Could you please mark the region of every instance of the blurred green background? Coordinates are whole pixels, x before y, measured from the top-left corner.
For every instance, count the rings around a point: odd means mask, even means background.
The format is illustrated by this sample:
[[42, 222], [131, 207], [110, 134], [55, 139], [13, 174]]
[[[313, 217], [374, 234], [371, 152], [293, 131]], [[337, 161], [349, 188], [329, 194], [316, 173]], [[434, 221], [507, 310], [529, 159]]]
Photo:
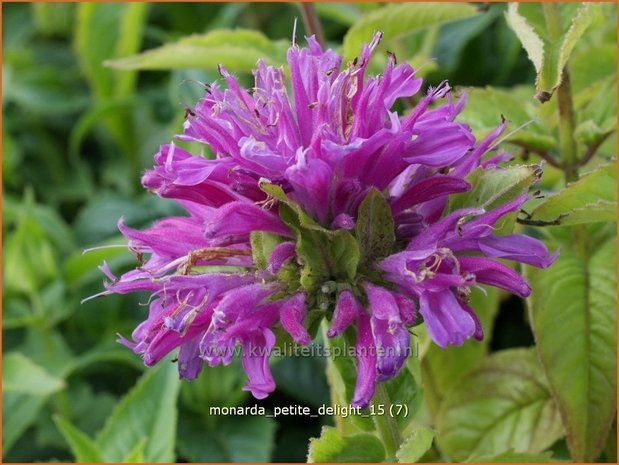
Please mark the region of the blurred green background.
[[[272, 61], [282, 63], [296, 17], [302, 34], [299, 5], [282, 3], [26, 4], [3, 4], [3, 103], [2, 154], [3, 206], [3, 381], [3, 462], [74, 460], [66, 436], [83, 445], [86, 452], [93, 437], [104, 452], [105, 461], [306, 461], [308, 438], [319, 435], [322, 424], [332, 424], [332, 418], [211, 417], [207, 414], [210, 405], [253, 405], [254, 399], [240, 389], [246, 380], [238, 365], [228, 369], [205, 369], [196, 382], [177, 384], [174, 365], [168, 361], [137, 383], [145, 370], [137, 356], [115, 343], [117, 332], [127, 336], [145, 315], [147, 296], [110, 296], [80, 304], [81, 300], [101, 291], [103, 278], [96, 266], [106, 259], [116, 273], [134, 266], [134, 258], [122, 248], [102, 249], [83, 255], [84, 248], [123, 243], [115, 224], [122, 215], [130, 226], [145, 227], [157, 218], [180, 212], [176, 205], [148, 193], [138, 184], [141, 173], [149, 166], [158, 147], [180, 132], [185, 110], [202, 96], [202, 84], [219, 78], [208, 57], [191, 56], [196, 68], [181, 63], [173, 70], [122, 71], [103, 66], [104, 61], [128, 56], [172, 42], [190, 34], [237, 27], [259, 31], [268, 38]], [[535, 106], [529, 92], [536, 73], [503, 16], [505, 4], [484, 5], [476, 16], [427, 28], [387, 44], [399, 57], [422, 67], [420, 73], [427, 78], [424, 89], [447, 78], [454, 85], [508, 87], [524, 106]], [[323, 359], [279, 359], [273, 366], [278, 391], [258, 404], [268, 407], [300, 403], [314, 408], [330, 401]], [[534, 345], [521, 300], [512, 298], [502, 303], [489, 338], [491, 350]], [[338, 48], [350, 27], [379, 4], [317, 4], [328, 44]], [[499, 122], [501, 94], [482, 94], [471, 102], [472, 107], [492, 110], [485, 119], [469, 118], [473, 127], [481, 132]], [[251, 50], [239, 58], [222, 49], [229, 71], [237, 72], [244, 83], [251, 82], [247, 70], [255, 61]], [[529, 128], [537, 142], [555, 143], [540, 123]], [[599, 152], [603, 158], [614, 154], [614, 135]], [[601, 68], [616, 66], [611, 58], [589, 72], [603, 76]], [[576, 87], [587, 78], [586, 69], [573, 75]], [[513, 146], [515, 155], [535, 158], [525, 148]], [[603, 45], [603, 51], [613, 58], [617, 49]], [[377, 71], [385, 53], [377, 53]], [[550, 169], [547, 183], [558, 177]]]

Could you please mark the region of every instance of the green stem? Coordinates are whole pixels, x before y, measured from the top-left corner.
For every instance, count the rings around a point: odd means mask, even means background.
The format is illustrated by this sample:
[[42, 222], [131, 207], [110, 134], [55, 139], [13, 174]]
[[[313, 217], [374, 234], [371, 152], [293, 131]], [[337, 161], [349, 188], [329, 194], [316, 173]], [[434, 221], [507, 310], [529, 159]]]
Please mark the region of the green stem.
[[579, 176], [578, 170], [579, 162], [575, 141], [573, 136], [575, 129], [573, 103], [572, 99], [570, 73], [567, 67], [563, 70], [563, 80], [557, 91], [559, 114], [559, 129], [560, 147], [564, 170], [566, 183], [578, 180]]
[[[579, 170], [580, 160], [578, 155], [576, 142], [574, 138], [575, 128], [575, 120], [571, 86], [571, 81], [569, 69], [567, 64], [562, 72], [562, 79], [557, 91], [559, 126], [559, 143], [563, 170], [566, 184], [579, 180]], [[558, 43], [561, 39], [563, 33], [561, 25], [558, 3], [543, 3], [543, 9], [548, 33], [551, 43]], [[575, 248], [580, 257], [586, 260], [588, 253], [587, 246], [586, 229], [581, 225], [572, 226], [572, 235]]]
[[388, 459], [393, 459], [401, 443], [401, 437], [396, 419], [390, 414], [391, 408], [391, 402], [386, 387], [383, 383], [378, 383], [376, 389], [375, 394], [372, 400], [372, 404], [374, 407], [374, 411], [372, 417], [378, 433], [385, 448]]
[[[563, 69], [561, 83], [556, 91], [558, 103], [559, 117], [559, 142], [562, 162], [566, 183], [575, 181], [579, 178], [578, 169], [579, 161], [576, 144], [574, 139], [575, 123], [570, 74], [567, 66]], [[544, 15], [550, 42], [554, 44], [559, 42], [563, 34], [560, 17], [559, 4], [555, 3], [544, 3], [543, 6]]]

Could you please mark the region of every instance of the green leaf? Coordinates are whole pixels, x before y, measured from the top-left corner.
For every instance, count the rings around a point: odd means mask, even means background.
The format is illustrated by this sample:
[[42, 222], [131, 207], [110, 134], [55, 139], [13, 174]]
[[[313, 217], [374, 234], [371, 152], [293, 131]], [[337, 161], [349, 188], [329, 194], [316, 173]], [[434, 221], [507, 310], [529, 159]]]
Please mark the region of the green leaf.
[[7, 453], [15, 442], [35, 420], [39, 412], [51, 395], [63, 388], [65, 384], [63, 380], [52, 375], [39, 365], [34, 363], [31, 359], [18, 352], [10, 352], [3, 356], [2, 373], [3, 396], [2, 409], [3, 430], [2, 441], [3, 454]]
[[501, 13], [502, 9], [497, 7], [493, 8], [492, 7], [483, 13], [466, 19], [442, 26], [437, 38], [432, 56], [439, 62], [443, 74], [453, 72], [460, 63], [467, 59], [464, 52], [468, 45], [485, 30], [493, 24]]
[[317, 12], [320, 16], [334, 21], [347, 26], [351, 26], [362, 17], [364, 11], [368, 11], [375, 10], [379, 4], [375, 2], [354, 3], [334, 2], [316, 2], [315, 7]]
[[431, 447], [435, 434], [430, 428], [419, 426], [412, 429], [412, 430], [406, 437], [395, 455], [399, 463], [409, 463], [418, 462], [422, 457]]
[[365, 463], [370, 462], [382, 462], [385, 457], [385, 452], [382, 444], [376, 436], [370, 433], [360, 433], [347, 436], [342, 436], [336, 428], [325, 426], [322, 429], [320, 438], [314, 438], [310, 439], [307, 463], [324, 463], [328, 462], [341, 463], [360, 462]]
[[344, 38], [343, 47], [343, 54], [345, 59], [350, 60], [359, 52], [361, 44], [370, 42], [374, 33], [378, 30], [382, 31], [386, 40], [391, 41], [418, 31], [422, 29], [475, 15], [477, 11], [474, 6], [462, 3], [406, 3], [395, 5], [388, 5], [363, 16], [349, 29]]
[[31, 5], [34, 18], [39, 31], [46, 35], [67, 35], [71, 32], [75, 5], [68, 3], [36, 3]]
[[[126, 57], [134, 54], [140, 49], [148, 12], [149, 4], [145, 2], [138, 2], [128, 4], [119, 22], [119, 37], [116, 43], [114, 53], [114, 57]], [[124, 97], [132, 95], [136, 87], [137, 79], [137, 72], [124, 72], [116, 75], [116, 79], [114, 93], [114, 97]]]
[[537, 344], [538, 353], [554, 396], [557, 401], [567, 432], [568, 443], [573, 461], [592, 461], [597, 458], [603, 446], [616, 410], [616, 253], [616, 236], [601, 244], [590, 245], [591, 256], [585, 261], [572, 250], [569, 242], [563, 245], [558, 259], [550, 268], [543, 270], [526, 267], [526, 275], [533, 288], [529, 303], [530, 318]]
[[3, 256], [4, 262], [4, 286], [8, 290], [30, 294], [34, 292], [57, 275], [57, 266], [55, 252], [42, 227], [31, 213], [31, 209], [28, 210], [19, 221], [17, 228], [7, 239]]
[[118, 38], [118, 23], [124, 6], [120, 4], [106, 4], [85, 3], [79, 5], [76, 19], [77, 23], [74, 38], [74, 46], [81, 66], [97, 98], [102, 99], [112, 95], [114, 83], [114, 77], [110, 70], [103, 68], [103, 61], [112, 57], [116, 42]]
[[537, 72], [540, 73], [542, 69], [544, 57], [544, 43], [538, 31], [535, 30], [533, 26], [525, 16], [520, 13], [518, 3], [510, 3], [507, 10], [506, 15], [507, 24], [512, 28], [518, 37], [527, 53]]
[[143, 25], [145, 20], [148, 4], [104, 4], [87, 3], [78, 5], [77, 18], [77, 25], [74, 38], [74, 44], [78, 58], [97, 99], [103, 100], [108, 97], [115, 96], [122, 96], [130, 94], [134, 86], [135, 75], [118, 75], [103, 66], [103, 61], [114, 58], [120, 58], [134, 53], [139, 49], [141, 42]]
[[92, 245], [118, 236], [117, 220], [122, 217], [129, 226], [138, 228], [148, 226], [150, 222], [164, 216], [171, 216], [177, 214], [181, 211], [175, 203], [166, 199], [162, 199], [146, 193], [137, 199], [109, 192], [104, 192], [93, 199], [80, 210], [74, 222], [73, 228], [81, 245]]
[[391, 209], [381, 193], [373, 187], [359, 206], [357, 221], [355, 227], [355, 234], [362, 252], [363, 256], [362, 262], [372, 262], [383, 258], [391, 253], [395, 240], [394, 222], [391, 213]]
[[199, 35], [194, 35], [183, 38], [176, 42], [129, 57], [107, 61], [105, 65], [122, 70], [160, 70], [183, 69], [207, 69], [216, 70], [220, 64], [235, 72], [248, 72], [255, 68], [256, 62], [263, 58], [268, 65], [280, 65], [285, 62], [285, 53], [288, 41], [282, 40], [274, 42], [270, 40], [263, 34], [257, 31], [242, 29], [229, 30], [223, 29]]
[[36, 364], [30, 359], [24, 355], [18, 352], [10, 352], [3, 357], [2, 372], [2, 386], [4, 392], [11, 392], [36, 396], [47, 396], [56, 392], [65, 386], [64, 381], [47, 372], [44, 368]]
[[[18, 53], [22, 60], [28, 60], [27, 65], [16, 63], [12, 66], [10, 50], [6, 55], [3, 78], [6, 76], [6, 93], [2, 95], [5, 103], [12, 102], [18, 106], [16, 116], [23, 111], [34, 113], [38, 115], [54, 117], [72, 115], [84, 109], [89, 104], [89, 98], [79, 78], [79, 71], [73, 62], [75, 58], [64, 50], [56, 52], [58, 56], [54, 58], [47, 58], [51, 63], [45, 63], [37, 59], [37, 55], [50, 54], [49, 47], [37, 47], [32, 44], [28, 44], [13, 53]], [[32, 50], [34, 56], [30, 56], [25, 50]], [[41, 140], [44, 136], [38, 133], [36, 139]]]
[[568, 225], [597, 222], [617, 222], [617, 215], [616, 188], [617, 184], [616, 161], [601, 166], [584, 176], [578, 181], [570, 185], [556, 194], [550, 196], [540, 205], [535, 208], [531, 215], [531, 220], [538, 221], [551, 222], [558, 220], [561, 225]]
[[544, 450], [564, 435], [560, 415], [546, 385], [544, 374], [532, 349], [515, 349], [497, 352], [485, 359], [462, 378], [458, 386], [454, 387], [443, 404], [437, 419], [438, 441], [442, 449], [455, 461], [462, 461], [471, 456], [496, 454], [512, 448], [517, 452], [537, 453]]
[[359, 245], [351, 233], [344, 230], [338, 230], [332, 235], [325, 235], [329, 242], [328, 255], [329, 253], [330, 267], [334, 278], [346, 279], [351, 282], [356, 275], [361, 253]]
[[83, 432], [78, 429], [68, 420], [60, 416], [55, 416], [54, 421], [70, 448], [76, 462], [79, 463], [99, 463], [104, 461], [100, 450], [94, 440], [89, 437]]
[[[104, 67], [104, 61], [133, 54], [139, 50], [149, 4], [140, 2], [124, 4], [120, 3], [99, 4], [95, 3], [85, 3], [78, 5], [77, 16], [77, 23], [74, 36], [74, 46], [82, 69], [93, 92], [96, 103], [106, 105], [109, 100], [129, 96], [134, 92], [138, 74], [134, 72], [122, 74]], [[135, 155], [136, 151], [133, 122], [128, 111], [120, 111], [113, 115], [107, 115], [103, 122], [121, 146], [126, 157], [133, 161], [133, 168], [137, 170]]]
[[8, 392], [3, 392], [2, 399], [2, 443], [3, 455], [5, 456], [14, 444], [35, 420], [48, 399], [47, 397], [36, 397], [23, 394]]
[[465, 462], [482, 463], [543, 463], [558, 462], [554, 460], [549, 452], [536, 454], [524, 453], [518, 453], [512, 450], [495, 455], [487, 456], [474, 456]]
[[159, 366], [150, 369], [126, 395], [121, 400], [101, 431], [97, 435], [96, 441], [102, 451], [106, 461], [118, 462], [128, 455], [142, 438], [146, 438], [146, 444], [144, 452], [144, 461], [149, 462], [173, 462], [177, 412], [176, 403], [180, 384], [176, 366], [164, 360]]
[[266, 416], [233, 416], [209, 418], [217, 420], [216, 424], [210, 427], [204, 424], [203, 417], [199, 419], [195, 417], [183, 416], [179, 422], [179, 437], [178, 442], [179, 452], [187, 459], [193, 462], [270, 462], [275, 438], [276, 423], [274, 419]]
[[507, 22], [517, 35], [535, 67], [537, 73], [536, 86], [538, 99], [543, 102], [547, 101], [562, 82], [564, 69], [576, 44], [591, 24], [598, 6], [588, 3], [581, 4], [577, 11], [572, 11], [572, 6], [563, 6], [555, 5], [561, 17], [570, 17], [570, 27], [566, 28], [561, 24], [553, 24], [553, 19], [547, 16], [547, 5], [537, 4], [522, 5], [518, 3], [510, 3], [506, 15]]
[[504, 142], [513, 144], [542, 152], [552, 151], [557, 145], [556, 139], [546, 121], [540, 121], [538, 113], [539, 103], [529, 96], [534, 93], [534, 88], [527, 86], [517, 86], [508, 90], [491, 87], [466, 89], [467, 95], [467, 104], [458, 119], [470, 125], [477, 137], [484, 137], [500, 123], [502, 114], [509, 123]]
[[559, 49], [558, 70], [560, 71], [564, 69], [577, 43], [592, 23], [595, 13], [598, 13], [599, 6], [589, 3], [582, 3], [572, 20], [570, 25], [564, 36]]
[[144, 456], [144, 451], [146, 443], [146, 439], [142, 438], [138, 443], [136, 443], [134, 448], [122, 459], [121, 463], [145, 463]]
[[[401, 430], [412, 421], [422, 405], [424, 394], [422, 387], [416, 380], [412, 373], [409, 369], [402, 369], [395, 377], [387, 381], [385, 384], [389, 397], [389, 399], [394, 408], [388, 415], [393, 415]], [[412, 346], [410, 358], [415, 357], [414, 348]], [[415, 341], [411, 342], [414, 346]]]
[[[106, 419], [108, 418], [118, 402], [118, 398], [107, 391], [103, 390], [95, 392], [93, 386], [85, 382], [77, 381], [80, 378], [76, 377], [73, 382], [69, 384], [66, 395], [70, 401], [73, 426], [77, 428], [90, 438], [94, 437], [97, 431], [101, 429]], [[49, 421], [49, 426], [55, 430], [59, 430], [53, 421]], [[89, 367], [91, 371], [95, 367]], [[123, 368], [117, 365], [116, 368]]]
[[614, 128], [602, 128], [592, 119], [585, 119], [582, 123], [578, 124], [574, 132], [574, 136], [577, 142], [581, 143], [588, 147], [595, 146], [607, 136], [608, 132], [612, 132]]
[[113, 341], [106, 341], [83, 353], [78, 357], [72, 359], [63, 369], [62, 374], [65, 378], [72, 375], [77, 372], [90, 368], [102, 362], [111, 362], [115, 364], [125, 364], [139, 371], [144, 368], [143, 362], [139, 358], [135, 357], [135, 354]]
[[41, 320], [41, 317], [34, 312], [31, 305], [22, 298], [5, 298], [3, 301], [2, 326], [4, 330], [19, 328], [20, 327], [33, 325], [37, 322]]

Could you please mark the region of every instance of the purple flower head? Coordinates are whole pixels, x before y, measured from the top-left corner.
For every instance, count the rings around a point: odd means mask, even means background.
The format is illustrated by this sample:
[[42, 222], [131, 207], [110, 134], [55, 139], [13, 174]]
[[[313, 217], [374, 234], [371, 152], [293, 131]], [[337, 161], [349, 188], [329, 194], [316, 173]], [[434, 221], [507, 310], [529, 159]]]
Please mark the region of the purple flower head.
[[193, 156], [174, 144], [164, 145], [155, 157], [156, 166], [142, 177], [143, 185], [160, 196], [176, 200], [187, 212], [187, 216], [163, 219], [141, 232], [118, 223], [132, 250], [148, 260], [118, 279], [105, 267], [109, 279], [105, 293], [149, 292], [153, 295], [148, 318], [122, 343], [141, 355], [150, 366], [178, 347], [179, 376], [189, 379], [197, 377], [203, 365], [229, 364], [237, 347], [249, 380], [245, 388], [260, 400], [276, 389], [269, 367], [269, 353], [276, 343], [276, 335], [289, 335], [297, 344], [310, 345], [315, 321], [326, 318], [329, 323], [327, 337], [349, 337], [354, 339], [358, 376], [352, 403], [367, 407], [377, 383], [393, 378], [402, 368], [410, 351], [409, 328], [422, 316], [431, 338], [441, 347], [483, 337], [481, 324], [467, 302], [471, 287], [484, 283], [526, 297], [530, 287], [514, 270], [497, 259], [506, 259], [545, 268], [554, 260], [540, 241], [520, 234], [496, 236], [495, 230], [526, 201], [526, 186], [506, 203], [454, 208], [449, 200], [472, 189], [469, 174], [496, 170], [506, 154], [494, 152], [493, 144], [505, 128], [505, 121], [480, 142], [476, 140], [468, 126], [455, 120], [465, 103], [465, 97], [456, 98], [446, 83], [427, 91], [416, 106], [400, 115], [393, 110], [394, 102], [418, 94], [423, 83], [408, 64], [397, 64], [390, 54], [381, 76], [365, 76], [368, 62], [382, 35], [377, 34], [354, 61], [346, 64], [331, 50], [324, 51], [314, 38], [309, 36], [307, 49], [292, 45], [287, 54], [290, 87], [286, 86], [283, 70], [258, 61], [253, 89], [245, 90], [227, 70], [219, 68], [225, 85], [207, 85], [205, 96], [188, 114], [179, 140], [208, 144], [216, 158]]

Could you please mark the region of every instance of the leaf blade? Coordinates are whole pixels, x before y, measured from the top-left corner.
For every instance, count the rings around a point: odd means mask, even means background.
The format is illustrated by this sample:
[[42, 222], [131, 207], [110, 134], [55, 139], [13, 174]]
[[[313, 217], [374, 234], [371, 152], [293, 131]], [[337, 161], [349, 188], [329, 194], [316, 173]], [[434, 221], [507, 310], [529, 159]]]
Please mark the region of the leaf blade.
[[404, 35], [410, 34], [427, 27], [461, 19], [475, 15], [478, 11], [471, 5], [456, 3], [438, 3], [434, 4], [412, 3], [389, 5], [371, 12], [363, 16], [349, 29], [344, 38], [343, 45], [343, 54], [345, 59], [352, 59], [359, 51], [362, 43], [368, 43], [377, 30], [381, 30], [389, 41]]
[[260, 59], [264, 59], [267, 64], [278, 65], [284, 63], [286, 42], [282, 41], [272, 42], [263, 34], [256, 31], [239, 29], [235, 30], [226, 30], [222, 29], [199, 35], [198, 34], [183, 38], [175, 42], [134, 55], [124, 58], [109, 60], [105, 62], [106, 66], [122, 70], [160, 70], [183, 69], [207, 69], [216, 70], [220, 64], [236, 72], [248, 72], [255, 68], [256, 62]]
[[397, 462], [406, 463], [418, 462], [422, 457], [431, 447], [435, 435], [434, 431], [429, 428], [420, 426], [413, 429], [410, 433], [404, 440], [396, 454]]
[[176, 366], [168, 362], [149, 370], [119, 403], [101, 431], [97, 434], [96, 442], [102, 451], [105, 459], [109, 461], [120, 461], [134, 450], [135, 444], [145, 437], [147, 438], [144, 453], [144, 459], [148, 462], [173, 462], [176, 421], [176, 400], [180, 384], [178, 378]]
[[526, 275], [533, 289], [529, 302], [529, 316], [536, 339], [538, 352], [567, 430], [568, 444], [574, 461], [594, 461], [602, 448], [616, 408], [616, 333], [616, 293], [616, 238], [611, 238], [597, 248], [587, 263], [568, 247], [563, 249], [559, 257], [552, 267], [544, 271], [526, 267]]
[[531, 215], [531, 220], [550, 222], [559, 219], [560, 225], [567, 225], [597, 222], [616, 222], [616, 211], [617, 207], [616, 196], [616, 184], [617, 180], [616, 161], [603, 165], [584, 176], [578, 181], [570, 185], [556, 194], [551, 196], [539, 206], [534, 209]]
[[359, 433], [347, 436], [342, 436], [336, 428], [324, 426], [322, 430], [320, 438], [314, 438], [310, 439], [308, 458], [308, 463], [340, 462], [344, 463], [357, 462], [382, 462], [385, 457], [383, 445], [377, 437], [369, 433]]
[[54, 421], [65, 440], [68, 444], [72, 452], [77, 463], [99, 463], [104, 461], [100, 450], [94, 440], [78, 429], [68, 420], [60, 416], [55, 416]]
[[564, 434], [562, 423], [557, 409], [545, 383], [544, 374], [537, 360], [535, 352], [529, 349], [514, 349], [497, 352], [484, 360], [465, 376], [443, 404], [437, 419], [439, 445], [455, 460], [462, 461], [473, 455], [493, 455], [512, 448], [517, 452], [537, 453], [544, 450]]

